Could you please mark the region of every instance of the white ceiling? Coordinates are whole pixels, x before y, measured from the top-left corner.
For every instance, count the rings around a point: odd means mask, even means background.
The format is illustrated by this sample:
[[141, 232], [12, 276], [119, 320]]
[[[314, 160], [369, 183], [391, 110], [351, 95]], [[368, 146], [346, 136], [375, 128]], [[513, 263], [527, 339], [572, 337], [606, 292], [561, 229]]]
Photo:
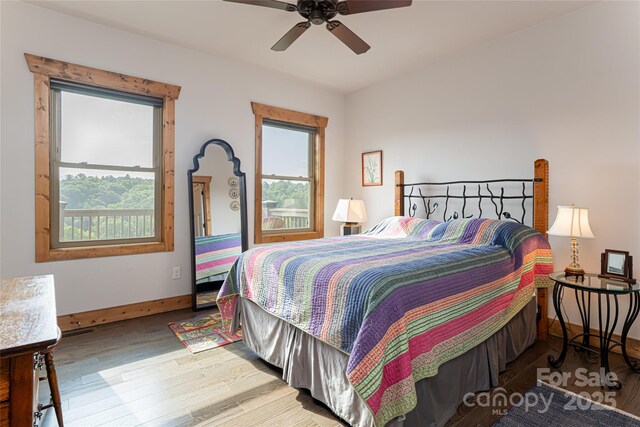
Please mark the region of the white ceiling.
[[500, 36], [532, 26], [592, 3], [585, 1], [437, 1], [415, 0], [411, 7], [339, 17], [341, 21], [371, 45], [370, 51], [360, 56], [354, 54], [322, 26], [313, 26], [285, 52], [273, 52], [269, 48], [295, 24], [304, 20], [297, 13], [215, 0], [205, 1], [66, 1], [49, 0], [30, 2], [43, 7], [198, 51], [234, 59], [272, 69], [329, 87], [342, 92], [350, 92], [388, 78], [418, 65], [457, 51], [487, 42]]

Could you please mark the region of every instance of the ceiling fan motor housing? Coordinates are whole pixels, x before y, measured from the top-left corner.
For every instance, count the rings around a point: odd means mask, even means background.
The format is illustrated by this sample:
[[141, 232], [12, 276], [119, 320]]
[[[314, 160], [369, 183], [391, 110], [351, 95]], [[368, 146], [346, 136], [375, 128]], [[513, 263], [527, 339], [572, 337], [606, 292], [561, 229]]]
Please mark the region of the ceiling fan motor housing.
[[320, 25], [336, 16], [337, 12], [337, 0], [299, 0], [297, 5], [298, 13], [313, 24], [316, 25]]

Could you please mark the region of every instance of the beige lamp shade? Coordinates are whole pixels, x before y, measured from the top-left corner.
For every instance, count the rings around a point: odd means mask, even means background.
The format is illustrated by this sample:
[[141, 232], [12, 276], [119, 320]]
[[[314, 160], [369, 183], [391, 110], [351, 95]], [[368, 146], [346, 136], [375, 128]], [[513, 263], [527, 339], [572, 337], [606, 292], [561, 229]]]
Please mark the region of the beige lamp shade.
[[364, 203], [362, 200], [354, 199], [339, 199], [337, 206], [332, 218], [335, 221], [350, 223], [360, 223], [367, 222], [367, 215]]
[[589, 224], [588, 212], [589, 212], [588, 208], [582, 208], [574, 206], [558, 206], [557, 216], [552, 226], [548, 231], [548, 235], [582, 238], [595, 238]]

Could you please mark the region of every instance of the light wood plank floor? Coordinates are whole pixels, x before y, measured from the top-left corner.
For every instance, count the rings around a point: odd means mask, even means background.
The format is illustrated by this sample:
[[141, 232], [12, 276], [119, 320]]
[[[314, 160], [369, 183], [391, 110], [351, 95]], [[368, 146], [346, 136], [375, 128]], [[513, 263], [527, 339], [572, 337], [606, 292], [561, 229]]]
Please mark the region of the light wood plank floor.
[[[234, 426], [336, 426], [345, 425], [323, 405], [313, 399], [307, 391], [291, 388], [282, 380], [280, 371], [262, 361], [241, 342], [193, 355], [179, 341], [167, 326], [167, 322], [187, 319], [204, 313], [193, 313], [187, 309], [95, 327], [95, 332], [64, 338], [54, 353], [62, 398], [66, 426], [193, 426], [197, 425]], [[536, 367], [546, 367], [546, 355], [560, 347], [558, 339], [536, 344], [507, 368], [500, 378], [501, 385], [509, 391], [524, 392], [536, 382]], [[621, 356], [613, 355], [611, 363], [625, 384], [616, 399], [619, 408], [640, 416], [640, 377], [624, 367]], [[461, 405], [457, 413], [447, 426], [489, 425], [499, 417], [485, 408], [466, 408]], [[569, 370], [586, 364], [571, 350], [564, 367]], [[45, 427], [56, 426], [54, 411], [46, 410], [41, 425]], [[41, 402], [48, 399], [47, 382], [41, 382]]]
[[[189, 310], [181, 310], [97, 327], [93, 333], [63, 338], [54, 354], [63, 404], [64, 421], [66, 426], [185, 426], [204, 425], [237, 426], [338, 426], [342, 424], [327, 408], [319, 404], [306, 392], [289, 387], [281, 378], [281, 372], [262, 361], [241, 342], [192, 355], [167, 326], [168, 322], [188, 319], [197, 315]], [[54, 412], [47, 410], [40, 425], [47, 427], [56, 425]], [[40, 401], [46, 401], [49, 392], [45, 382], [41, 382]]]

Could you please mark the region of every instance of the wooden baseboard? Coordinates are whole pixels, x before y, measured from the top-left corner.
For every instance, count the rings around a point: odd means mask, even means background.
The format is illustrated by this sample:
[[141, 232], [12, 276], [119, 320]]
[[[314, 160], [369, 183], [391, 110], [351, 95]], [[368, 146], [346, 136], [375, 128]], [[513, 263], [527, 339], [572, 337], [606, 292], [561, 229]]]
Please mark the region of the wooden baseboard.
[[179, 296], [148, 301], [101, 309], [66, 315], [57, 316], [58, 325], [63, 332], [73, 330], [81, 329], [103, 324], [152, 315], [191, 307], [191, 302], [192, 294]]
[[[640, 360], [640, 340], [629, 337], [627, 337], [627, 352], [629, 356]], [[562, 330], [559, 321], [548, 318], [548, 324], [550, 325], [549, 334], [558, 337], [562, 337]], [[582, 325], [578, 325], [570, 323], [566, 323], [568, 334], [570, 338], [582, 332]], [[590, 345], [595, 348], [599, 348], [599, 343], [596, 337], [598, 336], [598, 330], [591, 328], [590, 332], [596, 336], [590, 338]], [[621, 341], [621, 336], [618, 334], [613, 334], [613, 340]], [[617, 353], [621, 353], [621, 348], [618, 346], [611, 351]]]

